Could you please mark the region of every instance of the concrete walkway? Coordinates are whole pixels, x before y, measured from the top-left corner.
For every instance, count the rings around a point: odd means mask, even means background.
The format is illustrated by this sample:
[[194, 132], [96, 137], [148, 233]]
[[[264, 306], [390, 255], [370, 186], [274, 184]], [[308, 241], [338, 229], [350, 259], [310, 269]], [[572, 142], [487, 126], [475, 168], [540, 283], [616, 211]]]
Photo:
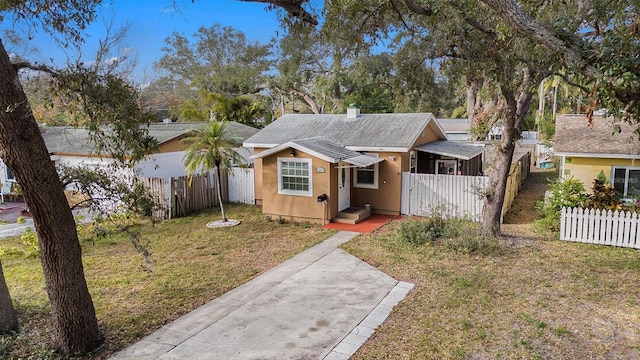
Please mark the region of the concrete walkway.
[[[15, 223], [4, 224], [0, 225], [0, 239], [21, 235], [29, 228], [35, 232], [35, 227], [33, 219], [29, 217], [25, 217], [25, 223], [21, 224], [14, 222]], [[79, 210], [75, 210], [72, 212], [75, 218], [80, 214], [82, 217], [81, 223], [87, 223], [93, 221], [93, 214], [84, 208]]]
[[163, 327], [126, 349], [114, 355], [114, 359], [348, 359], [386, 318], [393, 308], [412, 289], [413, 284], [399, 282], [336, 247], [350, 240], [359, 233], [342, 231], [319, 244], [297, 255], [249, 282], [229, 292]]

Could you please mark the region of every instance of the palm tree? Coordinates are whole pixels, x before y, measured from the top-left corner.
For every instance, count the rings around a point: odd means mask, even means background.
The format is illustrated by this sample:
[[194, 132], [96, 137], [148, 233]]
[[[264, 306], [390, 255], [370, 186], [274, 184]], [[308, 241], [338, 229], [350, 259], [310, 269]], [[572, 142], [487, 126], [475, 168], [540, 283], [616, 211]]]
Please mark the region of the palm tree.
[[241, 142], [239, 138], [231, 136], [227, 131], [227, 123], [220, 121], [208, 122], [203, 128], [196, 130], [186, 139], [187, 144], [187, 149], [183, 159], [187, 173], [191, 176], [196, 173], [209, 171], [216, 167], [217, 173], [216, 189], [222, 215], [222, 222], [228, 222], [224, 210], [221, 193], [221, 173], [229, 169], [233, 163], [240, 164], [244, 164], [244, 158], [232, 148], [239, 146]]

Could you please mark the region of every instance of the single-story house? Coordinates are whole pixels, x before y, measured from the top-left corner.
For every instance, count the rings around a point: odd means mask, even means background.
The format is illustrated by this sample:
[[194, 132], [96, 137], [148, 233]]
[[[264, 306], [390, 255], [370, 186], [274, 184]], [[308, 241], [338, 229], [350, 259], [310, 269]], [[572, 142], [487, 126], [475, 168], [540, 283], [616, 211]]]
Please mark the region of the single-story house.
[[[139, 163], [140, 176], [147, 177], [167, 178], [181, 176], [185, 176], [185, 168], [182, 161], [185, 151], [185, 145], [182, 141], [194, 130], [202, 127], [205, 123], [157, 123], [149, 125], [149, 134], [157, 140], [159, 144], [158, 151]], [[237, 138], [241, 142], [260, 131], [250, 126], [232, 121], [227, 122], [227, 132], [232, 136]], [[254, 161], [250, 158], [251, 153], [248, 149], [244, 148], [240, 145], [233, 149], [242, 156], [247, 164], [251, 164]]]
[[[185, 168], [182, 162], [185, 148], [182, 140], [194, 130], [203, 126], [205, 123], [155, 123], [149, 125], [149, 134], [157, 140], [159, 144], [157, 151], [138, 164], [139, 176], [165, 178], [181, 176], [185, 176]], [[84, 128], [76, 128], [68, 126], [60, 126], [58, 127], [42, 127], [42, 135], [52, 160], [56, 164], [63, 164], [71, 166], [85, 165], [90, 166], [102, 166], [112, 161], [107, 154], [98, 155], [95, 146], [89, 138], [89, 131]], [[242, 141], [259, 131], [255, 128], [235, 122], [229, 122], [227, 126], [228, 132]], [[0, 162], [0, 183], [16, 181], [13, 175], [5, 164]], [[239, 146], [236, 150], [249, 162], [251, 162], [249, 150]]]
[[445, 133], [449, 141], [469, 141], [470, 129], [470, 123], [469, 119], [465, 118], [445, 118], [437, 120], [445, 132]]
[[346, 114], [287, 114], [273, 122], [245, 141], [243, 146], [253, 149], [254, 155], [256, 205], [262, 205], [263, 213], [269, 216], [319, 223], [329, 220], [337, 220], [361, 209], [383, 214], [398, 215], [401, 209], [402, 172], [475, 175], [482, 171], [482, 147], [448, 141], [444, 131], [431, 113], [400, 114], [360, 114], [359, 109], [349, 108]]
[[[634, 198], [640, 196], [640, 141], [634, 132], [635, 128], [625, 123], [613, 123], [612, 118], [606, 118], [599, 116], [593, 116], [593, 126], [589, 126], [586, 116], [582, 115], [558, 115], [556, 121], [556, 129], [554, 141], [554, 155], [559, 158], [560, 175], [561, 179], [574, 178], [580, 180], [588, 190], [600, 173], [602, 172], [623, 198]], [[620, 132], [615, 131], [615, 126], [619, 126]]]

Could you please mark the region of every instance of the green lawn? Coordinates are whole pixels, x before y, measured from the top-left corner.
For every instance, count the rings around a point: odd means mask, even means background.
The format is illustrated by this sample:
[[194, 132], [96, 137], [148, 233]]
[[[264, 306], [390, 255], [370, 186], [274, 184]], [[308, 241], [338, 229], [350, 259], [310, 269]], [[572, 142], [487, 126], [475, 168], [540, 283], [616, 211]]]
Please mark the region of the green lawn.
[[503, 225], [503, 231], [515, 233], [499, 243], [502, 250], [489, 255], [466, 255], [443, 246], [430, 244], [419, 246], [407, 245], [397, 234], [398, 223], [392, 223], [373, 235], [361, 236], [344, 245], [345, 249], [398, 280], [414, 283], [415, 288], [357, 353], [354, 359], [640, 359], [640, 253], [635, 250], [547, 240], [521, 231], [520, 225]]
[[[142, 227], [153, 262], [152, 271], [125, 236], [115, 236], [102, 240], [82, 241], [83, 255], [86, 277], [100, 323], [108, 339], [107, 345], [94, 357], [104, 358], [176, 318], [244, 283], [307, 248], [319, 243], [334, 233], [314, 225], [270, 222], [261, 213], [259, 207], [236, 205], [226, 207], [227, 217], [243, 221], [239, 226], [230, 228], [206, 229], [205, 223], [219, 219], [219, 211], [212, 210], [194, 216], [161, 222], [152, 227], [148, 223]], [[0, 358], [24, 358], [31, 356], [38, 358], [54, 356], [46, 351], [50, 337], [48, 301], [39, 259], [3, 258], [2, 263], [7, 282], [19, 315], [23, 333], [19, 336], [0, 338]], [[20, 246], [20, 239], [0, 240], [1, 246]]]

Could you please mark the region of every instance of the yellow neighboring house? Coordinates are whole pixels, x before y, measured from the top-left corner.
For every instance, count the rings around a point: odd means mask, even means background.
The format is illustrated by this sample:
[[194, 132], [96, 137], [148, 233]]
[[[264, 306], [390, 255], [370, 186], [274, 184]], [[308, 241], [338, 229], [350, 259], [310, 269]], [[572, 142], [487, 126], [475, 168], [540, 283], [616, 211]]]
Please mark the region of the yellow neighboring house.
[[392, 215], [399, 215], [401, 208], [402, 172], [442, 174], [478, 175], [482, 170], [482, 147], [448, 141], [444, 131], [431, 113], [398, 114], [360, 114], [359, 109], [349, 108], [346, 114], [291, 114], [283, 116], [246, 140], [243, 146], [253, 149], [254, 155], [256, 204], [261, 205], [265, 215], [315, 223], [335, 221], [366, 209], [367, 217], [369, 212]]
[[[635, 128], [625, 123], [613, 123], [612, 119], [594, 116], [591, 128], [584, 114], [580, 115], [558, 115], [556, 122], [556, 129], [554, 141], [554, 152], [560, 161], [560, 176], [565, 179], [574, 178], [582, 181], [586, 189], [591, 189], [594, 180], [602, 172], [623, 198], [636, 198], [640, 193], [640, 143], [638, 135], [634, 133]], [[621, 131], [617, 132], [617, 125]]]

